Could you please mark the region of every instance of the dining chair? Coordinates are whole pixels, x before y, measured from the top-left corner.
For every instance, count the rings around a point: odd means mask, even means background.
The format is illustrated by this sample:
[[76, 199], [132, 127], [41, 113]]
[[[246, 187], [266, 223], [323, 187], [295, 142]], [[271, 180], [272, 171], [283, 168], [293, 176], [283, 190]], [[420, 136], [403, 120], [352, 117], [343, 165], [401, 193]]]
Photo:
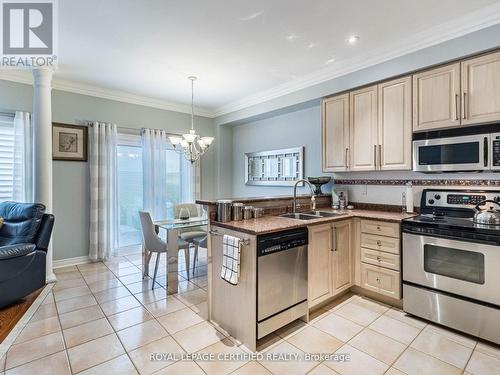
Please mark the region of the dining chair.
[[[148, 267], [153, 253], [157, 254], [154, 272], [152, 289], [154, 289], [161, 253], [168, 253], [167, 243], [160, 238], [155, 229], [150, 213], [146, 211], [139, 211], [139, 214], [141, 223], [143, 242], [144, 250], [147, 251], [146, 268]], [[184, 250], [186, 266], [189, 270], [189, 251], [190, 243], [178, 238], [178, 245], [179, 251]]]
[[[200, 241], [207, 236], [207, 233], [202, 226], [195, 226], [197, 227], [186, 228], [181, 230], [179, 235], [180, 239], [190, 244], [194, 245], [193, 264], [193, 274], [194, 272], [194, 268], [196, 264], [198, 256], [198, 245], [196, 245], [195, 241]], [[190, 217], [195, 217], [200, 216], [197, 205], [193, 203], [182, 203], [174, 206], [174, 217], [179, 220], [181, 209], [187, 209], [189, 213]], [[186, 270], [188, 276], [188, 280], [190, 279], [189, 274], [189, 266]], [[189, 260], [189, 255], [187, 255], [187, 256]]]
[[194, 254], [193, 267], [193, 274], [194, 276], [196, 266], [196, 262], [198, 257], [198, 247], [207, 248], [207, 236], [206, 234], [203, 238], [199, 238], [199, 237], [194, 239], [193, 242], [195, 246]]

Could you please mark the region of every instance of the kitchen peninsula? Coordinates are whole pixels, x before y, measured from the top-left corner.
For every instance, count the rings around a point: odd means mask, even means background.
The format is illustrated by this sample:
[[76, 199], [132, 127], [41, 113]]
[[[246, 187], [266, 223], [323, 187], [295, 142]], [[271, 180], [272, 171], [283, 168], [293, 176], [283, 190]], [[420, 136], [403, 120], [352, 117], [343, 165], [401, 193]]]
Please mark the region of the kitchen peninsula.
[[[400, 207], [390, 206], [361, 205], [353, 210], [331, 210], [330, 195], [316, 196], [317, 211], [310, 211], [310, 196], [304, 195], [297, 198], [301, 212], [317, 213], [316, 216], [299, 219], [279, 216], [291, 211], [292, 197], [253, 198], [235, 199], [231, 201], [264, 208], [264, 217], [245, 220], [222, 222], [217, 221], [217, 202], [202, 200], [196, 202], [206, 207], [210, 218], [209, 230], [208, 267], [209, 319], [254, 352], [257, 348], [257, 341], [277, 329], [299, 318], [308, 321], [310, 312], [333, 301], [350, 290], [395, 306], [401, 307], [400, 240], [400, 222], [414, 214], [402, 214]], [[223, 255], [223, 235], [233, 236], [246, 241], [241, 250], [240, 263], [241, 267], [238, 285], [233, 285], [220, 278]]]

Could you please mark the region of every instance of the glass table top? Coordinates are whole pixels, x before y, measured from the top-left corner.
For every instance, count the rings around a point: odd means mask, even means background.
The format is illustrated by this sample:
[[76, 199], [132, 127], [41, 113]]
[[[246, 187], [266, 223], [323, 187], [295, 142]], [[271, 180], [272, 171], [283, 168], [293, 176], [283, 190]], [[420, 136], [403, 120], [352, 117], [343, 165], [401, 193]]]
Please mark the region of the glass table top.
[[169, 230], [176, 229], [180, 229], [198, 226], [208, 225], [208, 219], [205, 217], [192, 217], [185, 220], [177, 219], [167, 220], [163, 220], [155, 221], [153, 224], [163, 229]]

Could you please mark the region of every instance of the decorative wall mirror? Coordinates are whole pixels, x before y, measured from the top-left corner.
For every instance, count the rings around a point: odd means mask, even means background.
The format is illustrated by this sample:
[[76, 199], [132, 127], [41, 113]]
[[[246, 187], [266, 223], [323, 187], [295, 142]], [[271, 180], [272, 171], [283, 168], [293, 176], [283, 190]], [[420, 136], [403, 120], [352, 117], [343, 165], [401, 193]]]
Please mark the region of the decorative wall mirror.
[[245, 153], [245, 185], [288, 186], [293, 186], [296, 181], [303, 178], [303, 171], [304, 167], [303, 162], [304, 147], [291, 148], [259, 152]]

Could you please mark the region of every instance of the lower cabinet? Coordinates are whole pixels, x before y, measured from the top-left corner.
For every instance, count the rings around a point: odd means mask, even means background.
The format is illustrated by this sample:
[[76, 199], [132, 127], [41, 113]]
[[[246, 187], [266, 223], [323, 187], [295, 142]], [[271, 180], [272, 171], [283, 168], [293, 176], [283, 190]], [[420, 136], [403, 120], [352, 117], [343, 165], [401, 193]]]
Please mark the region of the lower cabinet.
[[333, 257], [332, 261], [333, 275], [333, 291], [334, 295], [339, 293], [350, 287], [352, 282], [351, 253], [351, 232], [352, 220], [347, 221], [342, 221], [333, 224]]
[[333, 296], [332, 273], [331, 261], [332, 257], [332, 224], [309, 226], [308, 266], [308, 304], [310, 308], [320, 303]]
[[351, 220], [344, 220], [342, 221], [309, 227], [309, 242], [308, 261], [309, 265], [308, 280], [308, 300], [309, 308], [313, 307], [323, 302], [348, 289], [352, 285], [351, 254]]
[[391, 270], [378, 266], [361, 263], [361, 287], [371, 291], [391, 297], [396, 299], [400, 299], [400, 287], [401, 281], [399, 272]]

